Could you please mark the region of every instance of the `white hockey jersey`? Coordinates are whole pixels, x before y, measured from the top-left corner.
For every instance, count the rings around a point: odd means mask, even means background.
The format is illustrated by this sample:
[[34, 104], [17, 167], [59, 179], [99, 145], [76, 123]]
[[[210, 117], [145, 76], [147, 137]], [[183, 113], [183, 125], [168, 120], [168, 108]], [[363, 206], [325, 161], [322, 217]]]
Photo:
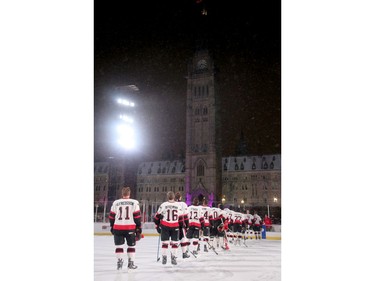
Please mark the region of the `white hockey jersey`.
[[110, 220], [114, 221], [113, 229], [118, 230], [135, 230], [136, 226], [141, 227], [141, 218], [139, 204], [138, 200], [132, 199], [118, 199], [113, 202], [110, 212], [109, 217]]
[[201, 221], [202, 223], [204, 219], [203, 218], [201, 210], [201, 206], [198, 206], [192, 205], [188, 207], [189, 221], [189, 228], [190, 226], [194, 226], [200, 228], [201, 228]]
[[175, 228], [180, 226], [180, 222], [182, 225], [183, 217], [183, 213], [182, 209], [181, 202], [177, 202], [173, 201], [173, 202], [168, 201], [161, 204], [156, 214], [155, 213], [155, 217], [161, 218], [160, 223], [162, 225], [169, 227]]

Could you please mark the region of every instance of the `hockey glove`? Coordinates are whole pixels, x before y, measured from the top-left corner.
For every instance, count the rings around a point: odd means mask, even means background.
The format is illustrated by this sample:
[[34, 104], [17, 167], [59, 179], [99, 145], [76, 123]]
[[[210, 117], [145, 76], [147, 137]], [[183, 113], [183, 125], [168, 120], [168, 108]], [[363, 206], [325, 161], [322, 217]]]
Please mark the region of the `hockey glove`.
[[161, 233], [161, 227], [160, 226], [156, 226], [156, 229], [159, 234]]
[[139, 241], [142, 237], [143, 239], [142, 234], [142, 229], [140, 228], [136, 228], [136, 232], [135, 230], [136, 236], [136, 241]]

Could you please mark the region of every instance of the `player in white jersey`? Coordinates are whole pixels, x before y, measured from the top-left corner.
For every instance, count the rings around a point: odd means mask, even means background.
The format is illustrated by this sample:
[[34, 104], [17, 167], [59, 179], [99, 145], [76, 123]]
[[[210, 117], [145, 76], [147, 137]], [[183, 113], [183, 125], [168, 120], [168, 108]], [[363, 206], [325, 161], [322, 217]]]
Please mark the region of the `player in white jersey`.
[[233, 208], [233, 206], [229, 206], [229, 208], [225, 208], [224, 210], [226, 214], [226, 218], [228, 225], [228, 233], [227, 231], [228, 238], [231, 240], [228, 242], [233, 243], [234, 238], [233, 231], [233, 215], [234, 211], [232, 210]]
[[223, 221], [222, 210], [219, 208], [217, 208], [215, 202], [213, 202], [212, 205], [209, 216], [210, 226], [211, 224], [210, 234], [210, 238], [211, 244], [214, 248], [214, 246], [221, 247], [219, 246], [224, 246], [223, 242], [224, 233], [223, 233], [219, 231], [218, 230], [219, 225], [221, 225]]
[[168, 245], [170, 242], [171, 248], [171, 262], [173, 265], [177, 265], [176, 257], [179, 239], [179, 228], [182, 227], [183, 217], [183, 213], [182, 208], [180, 203], [175, 201], [175, 196], [174, 192], [170, 191], [167, 194], [168, 201], [161, 204], [157, 212], [154, 217], [154, 223], [155, 223], [159, 233], [161, 233], [162, 249], [162, 263], [163, 265], [167, 263], [167, 257]]
[[111, 232], [114, 236], [114, 242], [116, 247], [115, 252], [118, 259], [117, 266], [118, 270], [122, 269], [124, 254], [124, 250], [125, 238], [127, 243], [128, 269], [135, 269], [138, 267], [134, 265], [136, 239], [140, 240], [142, 231], [140, 210], [138, 201], [130, 198], [130, 187], [124, 187], [122, 190], [122, 198], [114, 201], [111, 207], [109, 218], [111, 228]]
[[180, 244], [182, 252], [182, 257], [185, 258], [189, 258], [190, 256], [188, 253], [188, 247], [190, 243], [186, 236], [186, 230], [189, 226], [188, 211], [188, 207], [186, 203], [182, 201], [181, 200], [182, 196], [178, 191], [175, 195], [175, 197], [176, 201], [181, 205], [183, 214], [183, 224], [181, 228], [179, 230], [179, 236]]
[[254, 217], [253, 216], [248, 209], [247, 211], [246, 209], [246, 214], [245, 214], [247, 226], [246, 229], [246, 233], [250, 238], [251, 239], [252, 239], [253, 233], [253, 221]]
[[193, 205], [189, 206], [188, 209], [189, 222], [189, 226], [186, 237], [188, 238], [193, 246], [193, 251], [192, 253], [196, 256], [198, 253], [197, 249], [198, 247], [199, 236], [199, 232], [202, 227], [202, 224], [204, 224], [204, 220], [201, 214], [201, 206], [198, 206], [199, 202], [198, 198], [196, 196], [193, 200]]
[[234, 210], [236, 211], [232, 213], [233, 227], [233, 234], [235, 239], [234, 244], [240, 245], [240, 242], [242, 238], [242, 228], [244, 224], [245, 220], [245, 216], [239, 211], [241, 211], [239, 207], [238, 207]]
[[204, 251], [208, 253], [208, 249], [207, 245], [209, 240], [210, 232], [210, 224], [209, 217], [211, 208], [207, 205], [207, 199], [204, 198], [202, 201], [201, 212], [201, 214], [203, 218], [203, 223], [202, 227], [203, 231]]
[[254, 211], [253, 222], [253, 228], [255, 236], [255, 239], [262, 239], [261, 236], [261, 231], [262, 219], [257, 213], [257, 211]]

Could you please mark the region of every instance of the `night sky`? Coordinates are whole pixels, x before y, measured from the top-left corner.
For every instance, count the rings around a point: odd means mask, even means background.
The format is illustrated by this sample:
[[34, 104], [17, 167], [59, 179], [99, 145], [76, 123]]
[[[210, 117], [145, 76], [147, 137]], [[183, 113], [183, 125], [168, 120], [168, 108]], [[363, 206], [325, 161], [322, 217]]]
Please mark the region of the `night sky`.
[[[100, 161], [108, 156], [115, 156], [119, 151], [115, 147], [111, 124], [114, 90], [116, 86], [135, 84], [140, 90], [137, 99], [136, 117], [142, 137], [139, 156], [144, 161], [161, 160], [163, 154], [173, 151], [175, 155], [185, 151], [187, 65], [198, 46], [207, 46], [213, 55], [218, 72], [219, 94], [221, 102], [221, 121], [223, 156], [235, 155], [235, 151], [242, 132], [248, 145], [248, 155], [256, 155], [281, 153], [281, 1], [236, 1], [201, 0], [140, 1], [94, 1], [94, 112], [95, 160]], [[207, 15], [202, 15], [201, 10], [207, 11]]]

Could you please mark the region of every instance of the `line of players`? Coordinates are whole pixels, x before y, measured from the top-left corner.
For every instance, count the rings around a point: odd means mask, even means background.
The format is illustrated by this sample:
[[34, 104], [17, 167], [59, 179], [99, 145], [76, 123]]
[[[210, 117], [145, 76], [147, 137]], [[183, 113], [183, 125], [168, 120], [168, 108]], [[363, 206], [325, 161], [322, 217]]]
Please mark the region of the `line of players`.
[[154, 222], [162, 243], [162, 264], [167, 264], [167, 253], [170, 245], [171, 264], [177, 265], [177, 249], [181, 245], [182, 253], [182, 258], [190, 258], [189, 252], [197, 257], [200, 245], [199, 240], [203, 241], [204, 251], [207, 252], [211, 249], [217, 253], [215, 249], [220, 248], [224, 251], [229, 249], [228, 243], [240, 244], [242, 239], [251, 238], [254, 232], [255, 239], [261, 239], [261, 231], [262, 219], [255, 211], [253, 216], [248, 210], [246, 214], [241, 213], [239, 208], [233, 211], [231, 207], [223, 209], [222, 205], [216, 206], [214, 202], [211, 207], [207, 206], [207, 200], [204, 198], [200, 206], [198, 198], [194, 198], [191, 207], [181, 200], [181, 193], [167, 192], [167, 201], [162, 203], [154, 217]]

